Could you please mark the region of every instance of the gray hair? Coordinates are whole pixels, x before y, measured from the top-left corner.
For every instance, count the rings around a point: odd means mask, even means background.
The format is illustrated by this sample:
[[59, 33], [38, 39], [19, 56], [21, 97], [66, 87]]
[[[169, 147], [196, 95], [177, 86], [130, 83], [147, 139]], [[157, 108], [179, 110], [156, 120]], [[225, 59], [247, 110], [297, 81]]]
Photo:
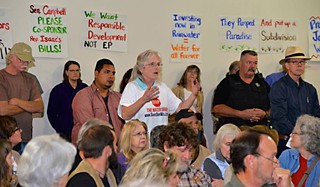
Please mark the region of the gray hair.
[[51, 135], [44, 135], [33, 138], [26, 146], [22, 155], [19, 161], [17, 173], [18, 178], [21, 185], [25, 187], [48, 187], [53, 185], [57, 185], [59, 181], [63, 176], [69, 172], [71, 168], [75, 158], [76, 153], [76, 149], [73, 145], [62, 138], [57, 134], [53, 134]]
[[306, 150], [313, 154], [320, 155], [320, 118], [319, 118], [309, 115], [306, 114], [299, 117], [296, 122], [295, 129], [299, 129], [301, 132], [301, 137], [300, 135], [301, 140], [301, 144], [306, 148]]
[[139, 54], [137, 58], [137, 61], [133, 69], [130, 80], [128, 81], [132, 81], [136, 79], [137, 77], [143, 80], [142, 74], [141, 73], [139, 69], [140, 68], [141, 68], [145, 65], [144, 63], [148, 60], [150, 56], [155, 55], [159, 57], [161, 62], [162, 60], [160, 54], [156, 51], [149, 49]]
[[107, 126], [111, 129], [113, 129], [113, 127], [107, 122], [100, 119], [94, 118], [87, 120], [81, 127], [78, 134], [77, 141], [77, 145], [79, 145], [80, 141], [81, 141], [84, 134], [89, 128], [94, 126], [103, 125]]
[[223, 139], [224, 138], [228, 136], [229, 137], [234, 137], [242, 131], [235, 125], [230, 123], [226, 124], [224, 124], [218, 131], [216, 136], [213, 142], [213, 147], [214, 151], [220, 150]]
[[244, 60], [242, 59], [246, 56], [245, 55], [249, 54], [251, 56], [257, 56], [257, 52], [256, 52], [252, 50], [246, 50], [242, 51], [240, 56], [240, 60]]

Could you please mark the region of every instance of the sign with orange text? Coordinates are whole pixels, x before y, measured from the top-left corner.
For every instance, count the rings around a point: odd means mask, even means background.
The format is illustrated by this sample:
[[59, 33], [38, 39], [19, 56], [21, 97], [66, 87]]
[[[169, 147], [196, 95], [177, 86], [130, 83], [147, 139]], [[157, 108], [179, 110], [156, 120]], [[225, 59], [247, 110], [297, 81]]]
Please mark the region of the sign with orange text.
[[283, 54], [285, 50], [288, 46], [296, 45], [297, 39], [297, 21], [293, 20], [282, 19], [268, 18], [262, 18], [260, 21], [260, 52], [263, 53], [279, 53]]
[[1, 8], [0, 9], [0, 62], [5, 62], [5, 57], [9, 51], [13, 44], [12, 41], [12, 31], [10, 17], [9, 12], [10, 14], [9, 9]]
[[258, 26], [257, 21], [255, 18], [233, 17], [221, 17], [219, 20], [219, 37], [220, 41], [219, 48], [221, 51], [232, 52], [240, 52], [244, 50], [252, 50], [257, 51], [258, 49], [259, 43], [258, 36], [259, 30]]
[[172, 22], [171, 38], [170, 57], [170, 62], [177, 62], [182, 63], [180, 62], [191, 63], [201, 63], [201, 29], [202, 21], [201, 17], [193, 15], [173, 14], [171, 18]]
[[83, 18], [83, 36], [81, 41], [84, 48], [94, 49], [99, 50], [113, 51], [122, 52], [127, 52], [127, 15], [121, 15], [117, 13], [104, 12], [98, 11], [85, 10], [82, 12]]
[[309, 19], [309, 27], [308, 31], [309, 39], [309, 56], [313, 58], [311, 60], [315, 61], [319, 61], [320, 59], [320, 16], [311, 16]]
[[67, 8], [63, 7], [54, 6], [45, 4], [46, 5], [38, 5], [32, 4], [29, 6], [30, 22], [29, 20], [30, 30], [29, 43], [33, 50], [33, 56], [38, 57], [61, 58], [66, 58], [68, 55], [68, 46], [67, 35], [68, 31], [67, 22]]

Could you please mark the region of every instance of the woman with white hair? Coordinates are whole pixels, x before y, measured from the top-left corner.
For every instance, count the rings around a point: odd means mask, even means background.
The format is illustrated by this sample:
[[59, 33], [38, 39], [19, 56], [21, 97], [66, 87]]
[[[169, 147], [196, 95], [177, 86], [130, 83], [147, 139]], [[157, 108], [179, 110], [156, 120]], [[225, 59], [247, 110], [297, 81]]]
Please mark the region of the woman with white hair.
[[199, 82], [195, 79], [191, 89], [192, 91], [191, 95], [183, 102], [178, 98], [174, 94], [164, 83], [158, 80], [161, 72], [162, 61], [158, 52], [151, 50], [146, 50], [137, 56], [137, 62], [133, 69], [131, 78], [124, 91], [121, 97], [118, 109], [118, 114], [123, 120], [138, 119], [144, 122], [148, 125], [148, 129], [151, 130], [156, 126], [162, 124], [168, 124], [168, 115], [180, 111], [180, 109], [189, 108], [191, 107], [199, 92], [200, 88]]
[[242, 131], [236, 126], [232, 124], [224, 124], [218, 131], [213, 143], [214, 152], [210, 155], [204, 160], [202, 168], [213, 180], [213, 185], [215, 182], [217, 186], [223, 186], [224, 175], [225, 171], [230, 164], [230, 147], [231, 143], [236, 136], [238, 134]]
[[17, 174], [20, 185], [24, 187], [63, 187], [66, 185], [67, 177], [73, 163], [76, 152], [76, 148], [70, 143], [63, 139], [57, 134], [47, 135], [39, 136], [34, 138], [27, 144], [21, 157], [18, 165], [18, 169]]
[[[308, 115], [301, 115], [297, 120], [294, 128], [291, 134], [291, 139], [290, 146], [294, 149], [290, 149], [283, 151], [279, 158], [281, 168], [289, 169], [294, 186], [305, 186], [309, 187], [317, 186], [320, 178], [320, 163], [319, 159], [320, 153], [320, 118], [315, 117]], [[311, 167], [312, 165], [314, 165], [312, 170]], [[301, 185], [297, 184], [301, 183]]]

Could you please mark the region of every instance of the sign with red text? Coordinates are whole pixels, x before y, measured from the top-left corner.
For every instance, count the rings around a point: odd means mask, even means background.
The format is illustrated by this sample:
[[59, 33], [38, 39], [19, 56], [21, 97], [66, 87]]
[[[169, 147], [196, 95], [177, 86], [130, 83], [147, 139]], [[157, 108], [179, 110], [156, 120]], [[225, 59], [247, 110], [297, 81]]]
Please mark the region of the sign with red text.
[[45, 4], [46, 5], [38, 5], [32, 4], [29, 6], [30, 22], [30, 30], [29, 43], [33, 50], [33, 55], [36, 57], [62, 58], [66, 58], [68, 55], [68, 46], [67, 35], [68, 31], [67, 22], [67, 8], [63, 7], [54, 6]]
[[98, 11], [85, 10], [82, 12], [83, 28], [83, 32], [84, 30], [83, 36], [81, 41], [81, 45], [86, 48], [100, 50], [114, 51], [121, 52], [127, 52], [127, 16], [118, 14], [119, 13], [114, 13]]
[[309, 27], [308, 31], [309, 41], [309, 56], [313, 58], [310, 60], [319, 61], [320, 59], [320, 16], [311, 16], [309, 19]]
[[232, 52], [240, 52], [244, 50], [251, 50], [258, 51], [259, 43], [258, 37], [259, 35], [259, 29], [257, 21], [258, 20], [254, 18], [234, 17], [221, 17], [219, 20], [219, 40], [220, 38], [219, 48], [221, 51]]
[[9, 13], [9, 9], [4, 8], [0, 8], [0, 62], [5, 62], [5, 58], [6, 56], [13, 44], [12, 41], [12, 34], [11, 21]]
[[175, 62], [196, 63], [201, 63], [201, 29], [202, 21], [201, 17], [193, 15], [177, 14], [173, 14], [171, 18], [172, 23], [171, 38], [171, 44], [170, 51], [171, 49], [170, 58], [170, 62]]
[[297, 41], [297, 21], [293, 20], [284, 19], [266, 18], [262, 18], [260, 21], [260, 37], [259, 35], [260, 41], [260, 48], [259, 48], [261, 53], [279, 53], [283, 54], [287, 47], [290, 46], [296, 45]]

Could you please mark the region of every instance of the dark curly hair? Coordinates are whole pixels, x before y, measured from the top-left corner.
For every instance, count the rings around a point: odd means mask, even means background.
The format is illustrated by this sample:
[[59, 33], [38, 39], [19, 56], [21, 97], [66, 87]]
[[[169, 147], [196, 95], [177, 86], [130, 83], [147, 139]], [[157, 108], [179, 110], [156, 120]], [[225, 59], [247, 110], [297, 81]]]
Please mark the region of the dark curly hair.
[[189, 147], [196, 148], [199, 146], [199, 142], [197, 136], [195, 132], [191, 127], [184, 123], [176, 123], [176, 122], [166, 126], [160, 134], [159, 136], [160, 138], [159, 145], [161, 145], [160, 147], [164, 152], [164, 148], [163, 146], [166, 141], [166, 145], [170, 148], [174, 146], [185, 146]]

